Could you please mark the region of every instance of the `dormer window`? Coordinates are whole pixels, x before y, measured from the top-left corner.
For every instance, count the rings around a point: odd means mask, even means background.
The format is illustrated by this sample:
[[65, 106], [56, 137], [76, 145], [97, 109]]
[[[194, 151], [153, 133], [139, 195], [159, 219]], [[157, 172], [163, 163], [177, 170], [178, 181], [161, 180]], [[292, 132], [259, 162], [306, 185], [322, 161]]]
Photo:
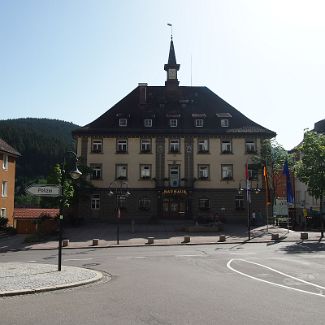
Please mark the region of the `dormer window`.
[[144, 127], [152, 127], [152, 119], [144, 119]]
[[222, 119], [220, 120], [221, 126], [222, 127], [229, 127], [229, 119]]
[[127, 122], [128, 122], [126, 118], [120, 118], [119, 121], [119, 126], [122, 127], [126, 127], [127, 126]]
[[170, 119], [169, 122], [169, 126], [172, 127], [177, 127], [177, 121], [178, 123], [177, 119]]
[[204, 121], [203, 123], [203, 119], [195, 119], [195, 127], [203, 127]]

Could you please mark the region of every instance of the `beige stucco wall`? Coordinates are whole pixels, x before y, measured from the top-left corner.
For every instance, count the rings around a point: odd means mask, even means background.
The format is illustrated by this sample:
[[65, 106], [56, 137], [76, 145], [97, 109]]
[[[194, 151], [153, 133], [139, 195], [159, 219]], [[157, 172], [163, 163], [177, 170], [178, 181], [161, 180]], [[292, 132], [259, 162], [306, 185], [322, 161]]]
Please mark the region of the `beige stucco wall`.
[[[253, 163], [252, 156], [245, 153], [245, 138], [232, 138], [232, 154], [221, 154], [221, 141], [223, 138], [214, 137], [209, 139], [209, 153], [205, 154], [197, 154], [198, 141], [199, 137], [194, 137], [193, 142], [193, 167], [194, 173], [193, 177], [198, 178], [198, 164], [208, 164], [210, 167], [210, 178], [206, 181], [195, 181], [195, 188], [213, 188], [217, 189], [224, 188], [238, 188], [240, 181], [243, 188], [245, 185], [245, 166], [246, 162]], [[102, 180], [92, 180], [94, 186], [103, 188], [108, 187], [111, 182], [115, 180], [115, 164], [127, 164], [128, 168], [128, 186], [134, 188], [154, 188], [155, 182], [151, 180], [140, 180], [140, 164], [151, 164], [152, 168], [152, 178], [156, 175], [155, 167], [156, 161], [156, 143], [155, 138], [152, 138], [152, 152], [147, 154], [140, 153], [140, 137], [136, 137], [128, 138], [128, 153], [124, 154], [116, 154], [116, 137], [103, 138], [103, 153], [91, 153], [91, 139], [89, 136], [88, 141], [88, 147], [87, 162], [88, 166], [95, 163], [102, 164], [102, 171], [103, 175]], [[165, 177], [169, 177], [169, 165], [179, 164], [181, 173], [180, 178], [184, 178], [185, 166], [185, 152], [184, 137], [180, 137], [180, 153], [173, 154], [169, 152], [169, 138], [165, 137]], [[221, 164], [229, 164], [233, 165], [233, 180], [225, 181], [221, 181]], [[81, 151], [81, 138], [78, 138], [77, 148], [79, 156]], [[260, 149], [260, 139], [256, 139], [256, 143], [258, 153]], [[261, 187], [261, 175], [258, 180]]]

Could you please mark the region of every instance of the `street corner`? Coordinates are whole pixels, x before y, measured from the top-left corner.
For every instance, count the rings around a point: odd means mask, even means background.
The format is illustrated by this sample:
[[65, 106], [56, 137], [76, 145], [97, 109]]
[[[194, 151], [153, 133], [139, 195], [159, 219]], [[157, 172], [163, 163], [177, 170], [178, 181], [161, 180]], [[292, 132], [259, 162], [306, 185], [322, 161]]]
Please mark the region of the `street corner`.
[[0, 263], [0, 271], [1, 275], [0, 282], [0, 297], [19, 295], [36, 293], [56, 290], [80, 286], [93, 283], [99, 281], [103, 278], [103, 274], [98, 271], [85, 268], [67, 266], [63, 266], [61, 271], [58, 271], [57, 265], [47, 264], [27, 263], [11, 262], [9, 263]]

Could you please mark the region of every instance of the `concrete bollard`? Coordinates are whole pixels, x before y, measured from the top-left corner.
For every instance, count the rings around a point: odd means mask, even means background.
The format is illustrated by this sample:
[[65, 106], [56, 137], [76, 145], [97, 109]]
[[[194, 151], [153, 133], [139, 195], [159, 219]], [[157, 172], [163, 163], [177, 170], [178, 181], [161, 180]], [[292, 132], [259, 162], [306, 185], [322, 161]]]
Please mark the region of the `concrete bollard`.
[[271, 236], [272, 240], [279, 240], [279, 234], [272, 234], [272, 238]]
[[189, 243], [190, 241], [190, 237], [191, 236], [188, 235], [184, 236], [184, 241], [181, 243]]
[[226, 241], [226, 236], [224, 235], [220, 235], [219, 238], [219, 242], [223, 242]]
[[301, 235], [300, 239], [301, 238], [303, 240], [308, 239], [308, 233], [306, 232], [302, 232]]
[[99, 239], [94, 239], [92, 240], [93, 246], [97, 246], [99, 243]]
[[155, 237], [147, 237], [148, 242], [146, 243], [149, 244], [154, 244], [154, 241]]
[[62, 247], [67, 247], [69, 244], [69, 239], [63, 239], [62, 242]]

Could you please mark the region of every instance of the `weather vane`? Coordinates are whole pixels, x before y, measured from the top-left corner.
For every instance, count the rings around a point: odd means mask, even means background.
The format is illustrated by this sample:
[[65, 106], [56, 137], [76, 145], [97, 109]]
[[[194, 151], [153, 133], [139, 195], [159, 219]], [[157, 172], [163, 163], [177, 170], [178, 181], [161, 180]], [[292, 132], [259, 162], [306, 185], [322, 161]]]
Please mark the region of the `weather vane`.
[[171, 29], [171, 41], [173, 39], [173, 35], [172, 24], [171, 23], [167, 23], [168, 27], [169, 25]]

